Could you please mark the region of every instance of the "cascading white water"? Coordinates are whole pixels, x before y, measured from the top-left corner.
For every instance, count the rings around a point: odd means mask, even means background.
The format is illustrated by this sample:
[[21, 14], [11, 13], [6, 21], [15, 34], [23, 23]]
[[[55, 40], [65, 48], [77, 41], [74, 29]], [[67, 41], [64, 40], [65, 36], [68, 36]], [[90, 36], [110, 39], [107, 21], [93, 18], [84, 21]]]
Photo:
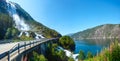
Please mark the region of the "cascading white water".
[[29, 33], [27, 32], [25, 32], [26, 36], [29, 37]]
[[20, 37], [21, 37], [23, 33], [23, 31], [17, 36]]
[[65, 53], [67, 57], [71, 57], [76, 61], [78, 61], [78, 58], [77, 58], [79, 54], [74, 54], [70, 51], [63, 48], [59, 46], [57, 48], [58, 52], [59, 50], [63, 50]]
[[35, 38], [37, 39], [44, 38], [46, 38], [41, 35], [35, 32], [36, 37]]
[[10, 2], [8, 2], [8, 6], [9, 4], [8, 9], [9, 14], [13, 17], [13, 19], [15, 22], [15, 28], [16, 28], [21, 31], [26, 31], [30, 30], [30, 27], [26, 24], [22, 18], [20, 18], [16, 11], [16, 8], [14, 3]]

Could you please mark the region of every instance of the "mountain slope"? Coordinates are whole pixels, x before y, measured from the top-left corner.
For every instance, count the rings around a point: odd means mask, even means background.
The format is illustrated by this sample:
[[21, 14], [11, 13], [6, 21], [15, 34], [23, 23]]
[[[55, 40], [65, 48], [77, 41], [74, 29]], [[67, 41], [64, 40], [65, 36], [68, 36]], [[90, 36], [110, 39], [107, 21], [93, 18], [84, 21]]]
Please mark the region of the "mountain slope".
[[47, 27], [40, 23], [36, 21], [23, 9], [16, 3], [4, 0], [0, 0], [0, 39], [25, 39], [23, 38], [38, 39], [43, 37], [48, 38], [59, 37], [62, 35], [60, 34], [56, 31]]
[[79, 32], [76, 33], [70, 36], [75, 40], [88, 39], [101, 39], [114, 38], [119, 38], [120, 36], [120, 24], [106, 24], [104, 25], [97, 26], [93, 28], [92, 28]]

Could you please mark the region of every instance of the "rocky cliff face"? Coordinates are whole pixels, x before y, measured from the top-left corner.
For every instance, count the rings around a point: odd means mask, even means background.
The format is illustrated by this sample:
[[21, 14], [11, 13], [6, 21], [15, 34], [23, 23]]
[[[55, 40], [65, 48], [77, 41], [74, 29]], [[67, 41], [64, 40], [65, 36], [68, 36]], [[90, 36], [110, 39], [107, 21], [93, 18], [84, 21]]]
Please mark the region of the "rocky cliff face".
[[106, 25], [102, 25], [89, 29], [76, 33], [71, 36], [74, 40], [88, 39], [103, 39], [116, 38], [120, 38], [120, 24], [104, 24]]
[[60, 37], [61, 35], [57, 32], [54, 30], [47, 27], [40, 23], [35, 21], [29, 14], [16, 3], [4, 0], [0, 0], [0, 39], [9, 39], [13, 38], [16, 39], [23, 38], [23, 39], [27, 37], [27, 38], [34, 39], [45, 38], [43, 37], [47, 38]]

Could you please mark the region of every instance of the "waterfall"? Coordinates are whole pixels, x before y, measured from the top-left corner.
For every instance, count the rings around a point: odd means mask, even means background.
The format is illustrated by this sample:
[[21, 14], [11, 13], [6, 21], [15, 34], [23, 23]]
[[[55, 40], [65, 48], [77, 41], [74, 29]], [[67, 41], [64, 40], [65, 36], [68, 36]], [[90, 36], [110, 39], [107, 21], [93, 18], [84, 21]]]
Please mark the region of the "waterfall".
[[37, 39], [44, 38], [42, 35], [35, 32], [36, 37], [35, 38]]
[[74, 54], [70, 51], [62, 48], [63, 47], [58, 46], [57, 48], [58, 52], [59, 50], [63, 50], [65, 53], [67, 57], [71, 57], [76, 61], [78, 61], [78, 58], [77, 58], [79, 54]]
[[25, 34], [28, 38], [30, 36], [28, 32], [25, 32]]
[[21, 31], [26, 31], [30, 30], [30, 27], [25, 23], [23, 18], [19, 18], [21, 17], [17, 14], [15, 4], [11, 2], [8, 2], [8, 11], [9, 13], [12, 17], [15, 22], [15, 28], [16, 28]]
[[17, 28], [20, 32], [21, 30], [21, 32], [18, 37], [21, 37], [23, 33], [24, 31], [26, 35], [27, 36], [29, 37], [29, 35], [27, 31], [31, 30], [30, 29], [30, 27], [25, 23], [23, 18], [20, 17], [17, 13], [15, 3], [9, 2], [11, 1], [6, 0], [8, 8], [9, 15], [12, 17], [15, 23], [14, 25], [16, 29]]
[[21, 37], [23, 33], [23, 30], [19, 35], [18, 37]]
[[30, 36], [29, 33], [25, 31], [26, 32], [22, 31], [21, 31], [18, 37], [20, 37], [24, 34], [22, 33], [25, 33], [25, 36], [29, 37]]

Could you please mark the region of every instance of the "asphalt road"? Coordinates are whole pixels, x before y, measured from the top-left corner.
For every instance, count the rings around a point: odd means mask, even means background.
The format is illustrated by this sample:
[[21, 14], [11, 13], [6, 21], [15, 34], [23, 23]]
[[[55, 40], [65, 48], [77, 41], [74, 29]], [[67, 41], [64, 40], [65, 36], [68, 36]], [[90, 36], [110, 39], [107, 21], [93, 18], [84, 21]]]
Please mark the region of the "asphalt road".
[[20, 42], [13, 42], [15, 43], [10, 43], [0, 44], [0, 54], [1, 54], [8, 51], [17, 44]]

